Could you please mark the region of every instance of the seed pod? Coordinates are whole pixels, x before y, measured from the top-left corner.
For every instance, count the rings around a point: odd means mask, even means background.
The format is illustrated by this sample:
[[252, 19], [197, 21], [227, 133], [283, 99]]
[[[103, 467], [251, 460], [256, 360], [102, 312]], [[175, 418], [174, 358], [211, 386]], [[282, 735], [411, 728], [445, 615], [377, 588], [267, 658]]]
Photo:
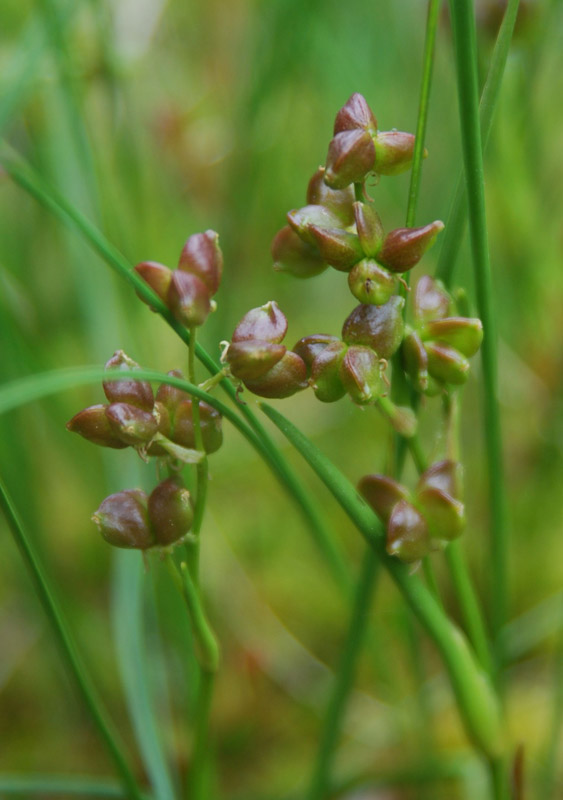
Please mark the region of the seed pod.
[[335, 135], [329, 145], [324, 179], [328, 186], [334, 189], [342, 189], [355, 182], [362, 182], [373, 169], [376, 157], [374, 144], [371, 134], [366, 131], [358, 129], [345, 131]]
[[311, 381], [317, 399], [323, 402], [334, 402], [342, 398], [346, 392], [340, 374], [340, 368], [347, 350], [347, 345], [338, 339], [322, 349], [312, 362], [311, 371]]
[[235, 342], [230, 344], [226, 353], [226, 359], [234, 376], [244, 381], [259, 378], [271, 369], [284, 355], [287, 349], [283, 344], [278, 344], [257, 340]]
[[270, 369], [266, 374], [255, 380], [244, 381], [246, 387], [256, 395], [267, 398], [286, 398], [307, 387], [307, 371], [304, 361], [296, 354], [291, 351], [287, 351], [281, 360]]
[[[220, 447], [223, 441], [222, 426], [222, 418], [220, 413], [206, 402], [199, 400], [200, 425], [204, 450], [208, 455], [216, 452]], [[171, 438], [173, 442], [187, 449], [196, 449], [196, 444], [193, 420], [193, 400], [189, 398], [178, 405], [173, 416]]]
[[386, 304], [378, 306], [362, 304], [356, 307], [345, 321], [342, 330], [342, 338], [348, 344], [364, 345], [373, 349], [382, 358], [389, 358], [396, 352], [402, 341], [404, 330], [402, 311], [405, 302], [402, 297], [394, 296]]
[[419, 560], [429, 553], [430, 545], [427, 523], [418, 510], [406, 500], [402, 499], [392, 508], [387, 528], [386, 548], [389, 555], [395, 555], [405, 562], [411, 563]]
[[118, 449], [126, 448], [128, 445], [115, 435], [106, 416], [106, 405], [98, 404], [87, 408], [77, 413], [66, 425], [67, 429], [71, 432], [77, 433], [89, 441], [97, 445]]
[[449, 313], [451, 302], [449, 295], [440, 281], [435, 280], [429, 276], [425, 275], [420, 278], [416, 288], [414, 302], [414, 309], [415, 319], [420, 323], [431, 320], [440, 319], [447, 317]]
[[[173, 415], [179, 404], [185, 400], [190, 400], [190, 395], [182, 390], [168, 384], [162, 383], [159, 387], [156, 394], [156, 401], [165, 406], [169, 414]], [[179, 378], [184, 379], [183, 373], [179, 370], [170, 370], [167, 375]]]
[[205, 283], [195, 275], [181, 270], [174, 270], [167, 296], [167, 304], [177, 320], [187, 327], [200, 326], [205, 322], [211, 310], [210, 293]]
[[165, 547], [175, 543], [189, 532], [193, 521], [193, 508], [190, 493], [183, 485], [179, 478], [168, 478], [160, 483], [151, 493], [148, 499], [148, 514], [155, 534], [156, 544]]
[[149, 522], [147, 508], [147, 497], [145, 493], [138, 489], [120, 491], [106, 498], [92, 517], [104, 539], [113, 546], [123, 548], [145, 550], [155, 545], [154, 533]]
[[322, 228], [312, 225], [308, 228], [324, 261], [336, 269], [342, 271], [347, 271], [364, 256], [358, 235], [338, 228]]
[[[158, 428], [157, 433], [160, 434], [170, 440], [172, 430], [170, 414], [167, 408], [162, 403], [157, 400], [155, 403], [154, 411], [155, 417], [158, 421]], [[147, 455], [164, 457], [168, 455], [167, 451], [156, 441], [151, 441], [146, 450]]]
[[245, 341], [258, 340], [274, 343], [281, 343], [287, 331], [287, 319], [275, 301], [270, 301], [262, 306], [248, 311], [235, 328], [232, 337], [232, 343]]
[[377, 131], [377, 121], [365, 98], [360, 93], [354, 93], [339, 111], [335, 119], [334, 130], [335, 135], [344, 131], [359, 129], [368, 131], [374, 135]]
[[113, 403], [106, 407], [105, 413], [113, 433], [127, 445], [136, 446], [146, 444], [154, 437], [158, 430], [158, 423], [153, 414], [126, 403]]
[[383, 382], [381, 376], [381, 370], [378, 355], [371, 348], [363, 346], [350, 346], [347, 351], [342, 361], [340, 369], [340, 376], [343, 386], [354, 402], [360, 405], [366, 405], [374, 402], [383, 392]]
[[401, 500], [409, 500], [410, 494], [405, 487], [393, 479], [387, 476], [379, 474], [365, 475], [360, 481], [358, 485], [358, 490], [386, 526], [395, 505]]
[[332, 214], [336, 215], [344, 226], [349, 226], [353, 224], [354, 220], [354, 213], [353, 206], [355, 199], [354, 188], [351, 186], [338, 190], [332, 189], [324, 182], [325, 169], [321, 165], [309, 181], [306, 198], [307, 203], [313, 205], [319, 205], [328, 209]]
[[[409, 133], [396, 131], [377, 132], [373, 140], [376, 153], [374, 171], [379, 174], [389, 176], [397, 175], [409, 169], [411, 165], [414, 152], [415, 136]], [[424, 158], [428, 152], [424, 149]]]
[[384, 230], [379, 216], [373, 207], [365, 203], [359, 202], [354, 202], [354, 215], [356, 227], [364, 255], [375, 258], [381, 249], [384, 239]]
[[402, 348], [403, 364], [407, 373], [417, 390], [421, 392], [425, 392], [429, 386], [428, 365], [428, 356], [423, 344], [417, 332], [411, 331], [403, 340]]
[[439, 232], [445, 228], [442, 221], [436, 221], [428, 225], [417, 228], [402, 228], [391, 231], [386, 237], [382, 247], [377, 257], [379, 262], [394, 272], [404, 272], [416, 265], [423, 255], [433, 244]]
[[[111, 402], [123, 402], [140, 408], [148, 412], [152, 411], [154, 404], [154, 397], [152, 388], [149, 382], [130, 379], [109, 381], [106, 379], [103, 383], [103, 387], [106, 397]], [[106, 371], [133, 371], [139, 369], [139, 365], [119, 349], [105, 364]]]
[[211, 297], [217, 292], [221, 281], [223, 266], [223, 255], [219, 243], [219, 236], [214, 230], [208, 230], [203, 233], [195, 233], [187, 239], [181, 252], [178, 265], [178, 269], [195, 275], [205, 284]]
[[425, 347], [428, 357], [428, 368], [429, 374], [437, 380], [442, 382], [456, 385], [460, 385], [466, 382], [470, 368], [469, 362], [463, 355], [453, 348], [447, 345], [436, 342], [426, 342]]
[[450, 346], [469, 358], [477, 352], [481, 344], [483, 336], [483, 327], [481, 322], [478, 318], [449, 317], [441, 319], [432, 320], [420, 327], [420, 334], [422, 341], [435, 340]]
[[448, 459], [433, 464], [421, 475], [417, 487], [417, 491], [430, 487], [438, 489], [454, 498], [461, 501], [463, 497], [463, 466], [459, 462]]
[[[159, 263], [150, 261], [138, 263], [134, 268], [134, 271], [149, 285], [165, 303], [173, 272], [169, 268]], [[138, 292], [137, 294], [142, 301], [147, 302]]]
[[292, 350], [303, 359], [307, 369], [308, 378], [310, 377], [313, 362], [328, 345], [340, 341], [338, 337], [326, 334], [315, 334], [304, 337], [296, 343]]
[[348, 283], [351, 293], [363, 304], [381, 305], [386, 303], [397, 289], [397, 278], [373, 259], [363, 259], [352, 268], [348, 276]]
[[288, 225], [282, 228], [274, 237], [271, 248], [271, 252], [274, 262], [273, 267], [275, 271], [288, 273], [297, 278], [308, 278], [313, 277], [325, 271], [328, 266], [319, 253], [318, 248], [302, 240], [300, 236]]
[[430, 535], [434, 538], [450, 541], [458, 537], [462, 532], [466, 524], [464, 504], [455, 499], [445, 492], [437, 488], [430, 486], [417, 492], [416, 501], [427, 523]]
[[329, 229], [334, 228], [339, 229], [343, 229], [343, 224], [340, 218], [330, 210], [321, 205], [308, 205], [299, 209], [291, 210], [287, 215], [287, 219], [290, 226], [299, 236], [302, 240], [318, 250], [316, 240], [310, 230], [312, 226]]

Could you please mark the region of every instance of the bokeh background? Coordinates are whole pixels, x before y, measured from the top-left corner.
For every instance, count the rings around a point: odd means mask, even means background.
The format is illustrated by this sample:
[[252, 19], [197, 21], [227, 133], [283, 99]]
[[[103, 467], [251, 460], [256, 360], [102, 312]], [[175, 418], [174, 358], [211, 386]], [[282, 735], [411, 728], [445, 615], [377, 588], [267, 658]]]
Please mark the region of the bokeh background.
[[[60, 192], [93, 220], [132, 263], [151, 259], [174, 266], [187, 235], [210, 227], [220, 233], [226, 267], [217, 309], [200, 336], [214, 358], [244, 311], [275, 298], [290, 320], [288, 341], [313, 332], [336, 333], [355, 303], [341, 274], [331, 270], [307, 282], [272, 272], [269, 247], [288, 210], [303, 205], [307, 180], [325, 158], [335, 113], [353, 91], [364, 93], [383, 128], [415, 131], [426, 6], [421, 0], [267, 0], [169, 0], [3, 0], [0, 12], [0, 131]], [[561, 488], [563, 476], [563, 228], [563, 10], [559, 2], [524, 2], [486, 158], [487, 200], [500, 344], [500, 385], [511, 526], [511, 624], [506, 631], [510, 665], [509, 718], [514, 744], [524, 740], [529, 778], [542, 774], [562, 698], [563, 561]], [[203, 532], [203, 586], [224, 653], [212, 718], [218, 775], [217, 796], [248, 799], [289, 797], [308, 781], [331, 677], [346, 631], [349, 610], [296, 509], [238, 432], [225, 425], [225, 445], [212, 459], [208, 510]], [[105, 452], [66, 432], [65, 423], [78, 409], [103, 400], [101, 387], [91, 385], [29, 404], [0, 418], [0, 470], [50, 573], [86, 660], [133, 753], [141, 724], [129, 718], [140, 632], [134, 621], [141, 603], [148, 677], [164, 743], [178, 775], [188, 766], [195, 666], [183, 609], [156, 561], [145, 574], [138, 554], [113, 552], [98, 536], [89, 517], [105, 495], [155, 478], [130, 450]], [[0, 374], [2, 383], [47, 370], [104, 362], [120, 347], [146, 368], [187, 368], [185, 347], [73, 232], [67, 230], [4, 175], [0, 177]], [[354, 798], [480, 798], [485, 778], [463, 735], [449, 687], [433, 649], [415, 626], [391, 583], [383, 576], [377, 586], [370, 630], [337, 759], [338, 776], [374, 776]], [[4, 522], [0, 519], [0, 773], [26, 771], [112, 775], [111, 765], [67, 679], [24, 568]], [[417, 224], [446, 218], [461, 163], [455, 75], [448, 17], [440, 23]], [[390, 436], [376, 411], [361, 411], [346, 400], [325, 407], [308, 392], [277, 404], [353, 480], [384, 467]], [[484, 604], [488, 601], [487, 491], [477, 359], [462, 402], [469, 524], [464, 545]], [[298, 456], [286, 451], [304, 483], [318, 498], [356, 570], [364, 543]], [[370, 190], [387, 229], [404, 226], [409, 174], [382, 180]], [[479, 6], [480, 59], [484, 77], [503, 3]], [[407, 777], [377, 789], [377, 777], [435, 761], [440, 763], [426, 788]], [[429, 453], [436, 447], [437, 412], [430, 403], [422, 413], [422, 436]], [[473, 294], [468, 244], [463, 245], [456, 282]], [[435, 557], [443, 595], [454, 618], [458, 614], [448, 577]], [[415, 271], [433, 271], [440, 243]]]

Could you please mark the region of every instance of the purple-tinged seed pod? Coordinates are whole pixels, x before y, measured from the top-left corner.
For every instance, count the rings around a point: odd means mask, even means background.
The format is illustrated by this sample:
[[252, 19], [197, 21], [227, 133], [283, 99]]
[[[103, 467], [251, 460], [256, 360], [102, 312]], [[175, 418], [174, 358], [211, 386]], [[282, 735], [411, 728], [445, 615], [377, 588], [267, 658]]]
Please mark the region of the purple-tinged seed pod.
[[287, 349], [283, 344], [276, 344], [259, 340], [249, 340], [251, 341], [235, 342], [230, 344], [226, 353], [226, 359], [230, 367], [233, 376], [244, 381], [258, 379], [267, 372], [278, 362], [282, 359]]
[[314, 277], [327, 269], [328, 265], [323, 259], [316, 247], [305, 241], [287, 224], [277, 233], [272, 242], [271, 252], [274, 262], [273, 267], [275, 271], [288, 273], [297, 278], [307, 278]]
[[433, 538], [450, 541], [458, 537], [462, 533], [466, 523], [464, 504], [438, 488], [430, 486], [418, 491], [416, 497], [416, 502], [427, 523], [430, 534]]
[[415, 562], [426, 556], [430, 549], [430, 543], [427, 523], [421, 514], [411, 503], [403, 499], [393, 507], [387, 527], [386, 548], [389, 555], [396, 556], [401, 560], [407, 563]]
[[340, 376], [343, 386], [353, 401], [359, 405], [365, 405], [374, 403], [384, 390], [379, 359], [378, 355], [371, 348], [363, 346], [351, 346], [347, 350], [340, 366]]
[[312, 225], [308, 228], [324, 261], [337, 270], [348, 272], [363, 256], [363, 251], [357, 235], [339, 228], [322, 228]]
[[[157, 400], [155, 400], [154, 414], [158, 421], [158, 428], [157, 432], [163, 436], [169, 439], [171, 438], [172, 430], [170, 413], [164, 404]], [[148, 455], [153, 456], [167, 457], [169, 455], [167, 451], [156, 442], [152, 441], [149, 445], [146, 451]]]
[[354, 189], [351, 185], [343, 189], [332, 189], [324, 182], [325, 169], [321, 165], [309, 181], [306, 197], [307, 203], [311, 205], [319, 205], [324, 207], [339, 218], [344, 226], [348, 227], [354, 223], [354, 211], [353, 206], [355, 199]]
[[350, 345], [364, 345], [375, 350], [380, 358], [390, 358], [397, 350], [401, 343], [404, 332], [404, 323], [402, 311], [405, 302], [403, 298], [398, 296], [394, 296], [386, 303], [379, 306], [362, 304], [356, 307], [344, 322], [342, 333], [343, 340]]
[[469, 361], [458, 351], [448, 345], [442, 344], [438, 342], [426, 342], [425, 347], [428, 357], [428, 373], [438, 381], [455, 385], [460, 385], [466, 382], [469, 373], [470, 367]]
[[409, 491], [404, 486], [393, 479], [387, 476], [379, 474], [371, 474], [361, 478], [358, 485], [358, 489], [360, 493], [375, 512], [382, 522], [387, 525], [392, 511], [395, 505], [401, 500], [408, 500], [410, 496]]
[[385, 236], [383, 226], [380, 218], [377, 212], [371, 205], [360, 202], [354, 202], [354, 215], [356, 228], [364, 254], [370, 258], [376, 257], [382, 247]]
[[106, 406], [101, 404], [88, 407], [77, 413], [66, 425], [67, 429], [71, 432], [77, 433], [89, 441], [97, 445], [117, 449], [125, 449], [128, 445], [115, 435], [106, 416]]
[[106, 407], [105, 412], [110, 426], [114, 434], [127, 445], [136, 446], [146, 444], [158, 433], [158, 422], [153, 414], [127, 403], [112, 403]]
[[414, 315], [418, 323], [426, 322], [430, 320], [441, 319], [448, 317], [451, 306], [451, 298], [441, 282], [427, 275], [423, 275], [417, 283], [414, 300]]
[[302, 358], [307, 368], [308, 377], [310, 377], [313, 362], [324, 349], [329, 345], [335, 342], [340, 342], [338, 337], [327, 334], [314, 334], [301, 338], [291, 350]]
[[446, 459], [432, 464], [420, 477], [417, 487], [417, 491], [431, 487], [440, 490], [461, 501], [463, 498], [463, 467], [461, 463], [450, 459]]
[[168, 478], [160, 483], [151, 493], [148, 499], [148, 515], [153, 528], [157, 545], [166, 547], [176, 542], [187, 534], [192, 526], [194, 513], [190, 493], [184, 486], [179, 478]]
[[382, 247], [377, 256], [377, 260], [383, 265], [394, 272], [405, 272], [417, 264], [424, 254], [433, 244], [437, 236], [444, 228], [444, 223], [438, 220], [428, 225], [416, 228], [402, 228], [393, 230], [386, 236]]
[[373, 259], [366, 258], [355, 264], [348, 276], [348, 283], [351, 293], [363, 304], [382, 305], [386, 303], [396, 291], [398, 278], [380, 265]]
[[336, 134], [329, 144], [326, 165], [326, 170], [324, 178], [326, 184], [333, 189], [343, 189], [352, 183], [363, 182], [367, 175], [373, 170], [375, 161], [375, 147], [371, 134], [366, 131], [358, 129], [346, 131]]
[[167, 297], [168, 306], [178, 321], [187, 327], [200, 326], [205, 322], [211, 310], [210, 293], [205, 283], [197, 275], [180, 270], [174, 270]]
[[[109, 402], [121, 402], [130, 404], [148, 412], [152, 411], [154, 404], [154, 396], [152, 388], [149, 382], [130, 379], [108, 381], [107, 378], [103, 383], [104, 392]], [[120, 349], [105, 363], [105, 371], [134, 371], [139, 369], [139, 365]]]
[[403, 339], [402, 350], [403, 364], [406, 372], [417, 390], [421, 392], [426, 392], [429, 384], [428, 367], [428, 356], [425, 348], [417, 332], [412, 331]]
[[[173, 273], [169, 268], [157, 262], [148, 261], [137, 264], [133, 270], [153, 289], [163, 302], [166, 302], [167, 295]], [[143, 302], [147, 302], [138, 292], [136, 293]], [[153, 310], [151, 306], [149, 302], [149, 307]]]
[[307, 371], [304, 361], [296, 354], [291, 351], [287, 351], [281, 360], [270, 369], [266, 374], [255, 380], [244, 381], [245, 386], [252, 392], [260, 397], [282, 399], [290, 396], [307, 387]]
[[154, 533], [149, 521], [147, 507], [147, 495], [139, 489], [132, 489], [119, 492], [106, 498], [92, 517], [104, 539], [110, 544], [120, 548], [145, 550], [155, 545]]
[[334, 133], [335, 135], [344, 131], [359, 129], [368, 131], [374, 135], [377, 131], [377, 121], [372, 111], [364, 97], [358, 93], [354, 93], [337, 113], [334, 125]]
[[[397, 131], [377, 132], [373, 140], [376, 153], [374, 171], [379, 174], [387, 176], [393, 176], [402, 173], [410, 168], [414, 154], [415, 136], [409, 133]], [[426, 148], [423, 157], [428, 155]]]
[[[190, 399], [190, 395], [186, 392], [174, 386], [168, 384], [162, 383], [159, 387], [156, 394], [156, 401], [165, 406], [169, 414], [174, 414], [176, 407], [182, 402]], [[179, 370], [171, 370], [166, 374], [183, 380], [185, 375]]]
[[483, 328], [480, 318], [451, 317], [429, 321], [420, 327], [420, 336], [423, 341], [434, 340], [450, 346], [457, 350], [468, 358], [472, 356], [479, 350], [483, 337]]
[[252, 309], [245, 314], [236, 327], [232, 336], [232, 343], [245, 341], [258, 340], [274, 343], [281, 343], [287, 331], [287, 319], [275, 301], [270, 301], [262, 306]]
[[348, 347], [343, 341], [336, 339], [335, 341], [326, 345], [315, 357], [311, 366], [311, 380], [315, 395], [321, 402], [334, 402], [340, 399], [345, 395], [346, 391], [341, 378], [340, 368]]
[[190, 236], [185, 243], [179, 258], [178, 269], [196, 275], [207, 287], [211, 297], [217, 292], [221, 281], [223, 266], [223, 255], [219, 243], [219, 236], [214, 230], [208, 230], [203, 233], [197, 233]]
[[318, 251], [315, 238], [310, 231], [311, 227], [343, 229], [343, 224], [340, 218], [330, 210], [321, 205], [308, 205], [298, 209], [291, 210], [287, 214], [287, 218], [289, 225], [300, 238]]
[[[208, 455], [216, 452], [222, 444], [223, 439], [222, 426], [222, 415], [205, 401], [199, 401], [200, 426], [204, 450]], [[195, 434], [193, 422], [193, 402], [191, 398], [180, 403], [176, 409], [172, 419], [173, 426], [170, 438], [174, 443], [189, 449], [195, 449], [196, 445]]]

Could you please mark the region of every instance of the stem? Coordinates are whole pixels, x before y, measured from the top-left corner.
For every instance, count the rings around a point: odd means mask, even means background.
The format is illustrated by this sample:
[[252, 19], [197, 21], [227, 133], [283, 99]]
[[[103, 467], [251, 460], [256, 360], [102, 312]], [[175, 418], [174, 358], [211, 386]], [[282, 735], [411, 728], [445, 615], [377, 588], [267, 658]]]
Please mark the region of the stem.
[[563, 724], [563, 633], [559, 634], [553, 667], [554, 691], [552, 716], [549, 728], [549, 733], [545, 749], [545, 761], [540, 777], [540, 789], [538, 796], [545, 800], [551, 800], [554, 796], [558, 764], [557, 757]]
[[135, 800], [142, 800], [143, 796], [124, 753], [123, 745], [85, 669], [43, 568], [4, 485], [0, 478], [0, 503], [17, 546], [34, 583], [36, 591], [58, 643], [63, 658], [74, 678], [80, 693], [93, 721], [113, 760], [128, 795]]
[[378, 569], [378, 556], [372, 548], [368, 548], [365, 554], [360, 577], [356, 587], [352, 608], [352, 613], [333, 688], [331, 694], [322, 730], [312, 778], [306, 800], [323, 800], [327, 795], [330, 785], [332, 761], [340, 733], [342, 720], [347, 702], [354, 683], [357, 661], [365, 636], [370, 607], [370, 601], [374, 591]]
[[[200, 413], [200, 400], [196, 397], [192, 397], [192, 419], [195, 443], [195, 449], [206, 455], [196, 466], [196, 501], [191, 536], [187, 545], [187, 557], [192, 578], [197, 585], [199, 578], [200, 533], [204, 514], [207, 495], [208, 481], [208, 461], [203, 442]], [[190, 343], [188, 347], [188, 378], [191, 383], [196, 384], [195, 367], [196, 335], [196, 326], [190, 328]]]
[[505, 758], [501, 757], [491, 758], [489, 762], [489, 770], [492, 792], [494, 800], [510, 800], [508, 774], [508, 767]]
[[498, 684], [502, 687], [501, 666], [503, 662], [501, 630], [507, 619], [508, 607], [508, 559], [509, 541], [503, 464], [500, 413], [497, 391], [497, 339], [485, 206], [482, 148], [478, 106], [477, 59], [475, 24], [471, 0], [458, 0], [450, 3], [455, 44], [463, 154], [464, 158], [473, 260], [479, 312], [484, 328], [484, 337], [481, 349], [484, 389], [484, 416], [488, 473], [490, 487], [492, 618]]
[[444, 608], [441, 598], [437, 580], [430, 556], [427, 556], [422, 559], [422, 566], [426, 582], [430, 591], [435, 599], [442, 609]]

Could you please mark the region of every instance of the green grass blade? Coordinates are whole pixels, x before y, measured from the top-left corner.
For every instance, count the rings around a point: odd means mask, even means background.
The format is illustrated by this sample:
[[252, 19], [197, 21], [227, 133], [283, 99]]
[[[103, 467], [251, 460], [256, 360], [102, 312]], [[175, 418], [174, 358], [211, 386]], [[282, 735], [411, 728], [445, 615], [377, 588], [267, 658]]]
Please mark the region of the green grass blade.
[[[114, 782], [107, 780], [79, 776], [35, 775], [31, 776], [14, 774], [0, 774], [0, 794], [14, 796], [44, 795], [55, 796], [59, 798], [76, 796], [80, 798], [88, 797], [97, 798], [127, 798], [128, 796], [121, 787]], [[139, 795], [144, 800], [148, 800], [148, 795]]]
[[17, 546], [30, 574], [40, 601], [43, 607], [65, 663], [72, 675], [92, 719], [114, 762], [128, 795], [136, 800], [140, 800], [142, 795], [134, 776], [118, 734], [109, 718], [82, 662], [49, 582], [25, 529], [3, 483], [0, 478], [0, 503]]

